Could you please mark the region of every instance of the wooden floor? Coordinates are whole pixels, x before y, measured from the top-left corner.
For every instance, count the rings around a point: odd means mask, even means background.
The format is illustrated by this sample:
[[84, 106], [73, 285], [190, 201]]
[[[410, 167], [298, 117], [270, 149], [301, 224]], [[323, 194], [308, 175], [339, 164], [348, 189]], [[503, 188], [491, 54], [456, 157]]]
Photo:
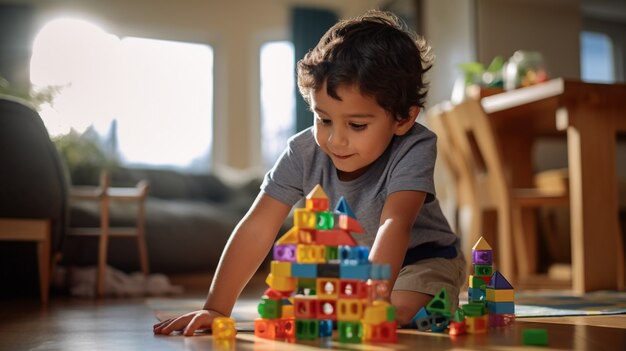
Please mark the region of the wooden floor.
[[[333, 349], [356, 350], [442, 350], [457, 349], [492, 350], [510, 350], [529, 349], [522, 344], [521, 337], [522, 330], [526, 328], [544, 328], [549, 332], [549, 349], [572, 350], [626, 350], [626, 315], [606, 316], [519, 319], [510, 327], [490, 330], [487, 334], [469, 335], [454, 337], [443, 334], [410, 330], [400, 330], [398, 344], [355, 345], [326, 341], [286, 343], [269, 341], [256, 338], [249, 332], [240, 332], [233, 343], [218, 342], [209, 335], [200, 335], [192, 337], [175, 336], [154, 336], [151, 327], [156, 321], [154, 312], [147, 303], [147, 298], [88, 300], [57, 296], [52, 298], [49, 308], [42, 308], [36, 299], [12, 300], [0, 300], [0, 350], [208, 350], [292, 350]], [[181, 297], [202, 299], [205, 292], [194, 292]]]

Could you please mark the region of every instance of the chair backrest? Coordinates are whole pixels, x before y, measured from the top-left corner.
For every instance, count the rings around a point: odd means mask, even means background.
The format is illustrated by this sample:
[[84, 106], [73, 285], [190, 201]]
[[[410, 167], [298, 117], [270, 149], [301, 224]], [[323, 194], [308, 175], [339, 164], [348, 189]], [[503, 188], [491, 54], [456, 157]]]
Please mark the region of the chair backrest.
[[490, 203], [494, 205], [508, 202], [510, 191], [506, 178], [499, 144], [486, 114], [482, 108], [479, 101], [473, 99], [469, 99], [457, 105], [451, 105], [446, 109], [443, 119], [457, 153], [462, 160], [462, 168], [473, 181], [483, 204]]
[[447, 166], [453, 177], [455, 182], [457, 201], [460, 205], [467, 204], [472, 196], [471, 191], [471, 184], [466, 174], [468, 170], [467, 166], [457, 150], [450, 131], [445, 120], [446, 111], [450, 109], [450, 102], [446, 101], [433, 106], [427, 111], [427, 123], [429, 127], [438, 137], [437, 148], [438, 154]]
[[50, 138], [46, 129], [38, 113], [20, 100], [7, 97], [0, 96], [0, 217], [17, 218], [47, 218], [51, 220], [52, 239], [51, 248], [53, 253], [60, 252], [68, 214], [68, 196], [69, 182], [63, 162]]

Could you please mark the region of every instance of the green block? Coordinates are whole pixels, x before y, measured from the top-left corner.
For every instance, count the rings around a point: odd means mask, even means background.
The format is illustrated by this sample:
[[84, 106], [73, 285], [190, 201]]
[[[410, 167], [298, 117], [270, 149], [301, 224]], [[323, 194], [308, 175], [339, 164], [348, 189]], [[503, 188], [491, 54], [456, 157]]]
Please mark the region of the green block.
[[456, 322], [463, 322], [465, 318], [465, 314], [462, 308], [457, 308], [452, 318], [453, 321]]
[[396, 317], [396, 311], [395, 306], [391, 305], [392, 306], [388, 306], [386, 311], [387, 313], [386, 320], [390, 322], [391, 322], [395, 321]]
[[295, 323], [296, 330], [295, 331], [296, 339], [301, 340], [316, 340], [319, 335], [319, 320], [296, 320]]
[[474, 275], [477, 276], [487, 276], [491, 277], [493, 273], [493, 266], [491, 265], [473, 265], [474, 271]]
[[451, 317], [450, 299], [449, 299], [447, 291], [445, 288], [442, 288], [438, 294], [427, 304], [426, 309], [430, 314], [439, 313], [447, 317]]
[[548, 346], [548, 334], [546, 329], [532, 328], [522, 329], [522, 340], [524, 345], [544, 346]]
[[461, 307], [466, 317], [478, 317], [486, 314], [486, 307], [484, 303], [480, 302], [471, 302], [467, 304], [465, 304]]
[[[316, 278], [299, 278], [297, 282], [297, 291], [302, 294], [305, 295], [309, 296], [316, 295]], [[306, 288], [306, 292], [305, 294], [305, 290]]]
[[471, 278], [471, 287], [480, 289], [485, 290], [487, 284], [485, 280], [477, 276], [472, 275]]
[[343, 343], [361, 343], [363, 330], [360, 322], [339, 321], [338, 324], [339, 341]]
[[263, 297], [260, 302], [258, 306], [258, 312], [261, 318], [266, 319], [276, 319], [282, 317], [282, 302], [279, 300], [273, 300], [266, 297]]
[[328, 262], [332, 260], [337, 260], [339, 259], [338, 248], [337, 246], [326, 246], [325, 253], [326, 262]]
[[316, 223], [316, 229], [327, 230], [332, 229], [334, 226], [334, 215], [333, 213], [328, 211], [323, 211], [325, 212], [318, 212], [316, 215], [317, 222]]

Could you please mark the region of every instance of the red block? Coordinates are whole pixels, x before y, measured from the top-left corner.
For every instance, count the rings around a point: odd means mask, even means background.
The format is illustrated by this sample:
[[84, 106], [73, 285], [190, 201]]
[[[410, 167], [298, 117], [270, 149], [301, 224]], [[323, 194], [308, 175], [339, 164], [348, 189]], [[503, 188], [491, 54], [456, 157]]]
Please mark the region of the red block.
[[376, 342], [384, 343], [393, 343], [397, 342], [397, 322], [384, 322], [377, 325], [372, 325], [371, 328], [372, 335], [370, 340], [367, 341], [378, 343]]

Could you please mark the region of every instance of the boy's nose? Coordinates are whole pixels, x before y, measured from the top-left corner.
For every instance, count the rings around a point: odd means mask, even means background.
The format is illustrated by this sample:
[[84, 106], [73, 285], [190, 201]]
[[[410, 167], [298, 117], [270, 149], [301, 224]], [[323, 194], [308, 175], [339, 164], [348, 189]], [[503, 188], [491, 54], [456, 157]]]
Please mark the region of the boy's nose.
[[347, 145], [348, 141], [348, 139], [346, 133], [339, 128], [335, 128], [329, 135], [328, 141], [330, 145], [335, 146], [342, 146]]

